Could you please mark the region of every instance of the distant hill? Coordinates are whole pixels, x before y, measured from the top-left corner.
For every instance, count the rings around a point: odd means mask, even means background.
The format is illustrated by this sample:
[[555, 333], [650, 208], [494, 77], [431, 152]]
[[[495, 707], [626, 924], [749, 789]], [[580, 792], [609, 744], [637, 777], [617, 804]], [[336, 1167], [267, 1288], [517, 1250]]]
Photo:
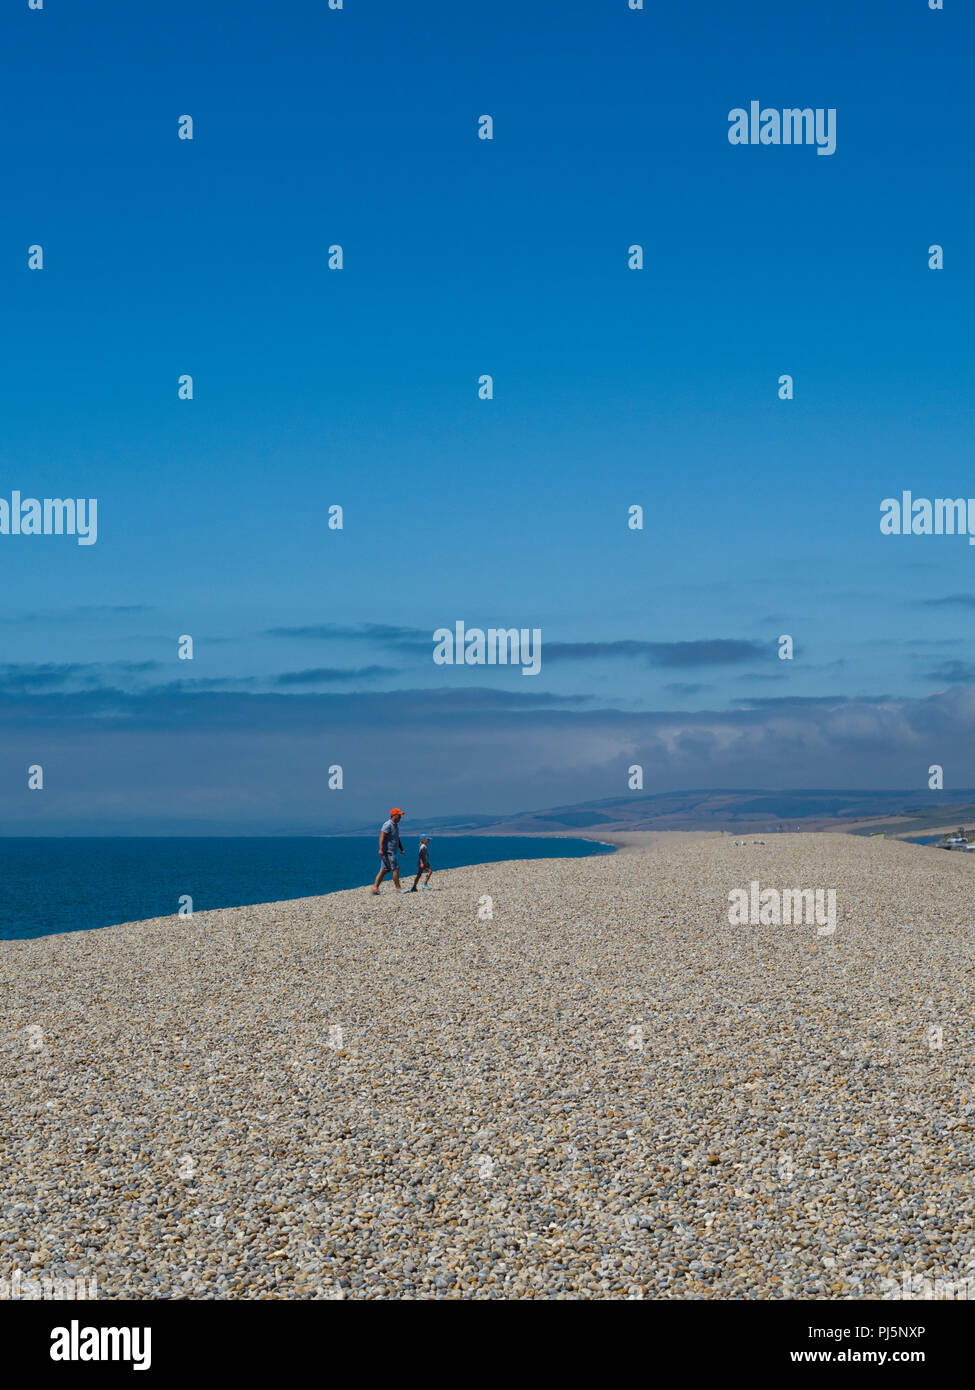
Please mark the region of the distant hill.
[[875, 828], [894, 834], [915, 830], [922, 835], [926, 828], [975, 822], [975, 790], [965, 789], [953, 793], [911, 791], [872, 792], [837, 790], [791, 790], [778, 792], [763, 790], [673, 792], [645, 795], [640, 793], [493, 818], [481, 815], [426, 819], [427, 828], [449, 834], [552, 834], [575, 830], [614, 831], [657, 830], [725, 830], [743, 832], [789, 830], [846, 830], [868, 833]]

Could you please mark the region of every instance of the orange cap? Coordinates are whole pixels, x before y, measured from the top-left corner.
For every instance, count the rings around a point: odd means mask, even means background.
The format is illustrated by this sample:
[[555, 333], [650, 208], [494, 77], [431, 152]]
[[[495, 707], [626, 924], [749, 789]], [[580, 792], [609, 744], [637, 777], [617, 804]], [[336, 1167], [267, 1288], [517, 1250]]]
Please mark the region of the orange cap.
[[402, 816], [403, 812], [398, 808], [395, 807], [391, 810], [390, 815], [393, 816], [397, 815]]

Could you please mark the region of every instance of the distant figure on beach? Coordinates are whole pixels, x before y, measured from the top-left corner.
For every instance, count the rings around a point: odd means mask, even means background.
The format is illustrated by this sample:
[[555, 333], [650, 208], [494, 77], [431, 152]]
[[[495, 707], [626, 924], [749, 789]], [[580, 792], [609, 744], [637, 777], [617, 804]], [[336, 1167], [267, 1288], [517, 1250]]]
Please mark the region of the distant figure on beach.
[[400, 891], [399, 871], [397, 853], [403, 851], [398, 829], [403, 813], [399, 808], [394, 807], [391, 811], [389, 819], [381, 826], [379, 838], [379, 853], [381, 860], [381, 867], [374, 884], [372, 891], [375, 895], [379, 893], [379, 885], [387, 872], [391, 873], [396, 892]]
[[425, 836], [420, 839], [417, 873], [410, 891], [413, 892], [417, 891], [417, 886], [420, 878], [425, 872], [426, 876], [424, 887], [429, 888], [430, 879], [432, 875], [432, 871], [429, 861], [429, 837]]

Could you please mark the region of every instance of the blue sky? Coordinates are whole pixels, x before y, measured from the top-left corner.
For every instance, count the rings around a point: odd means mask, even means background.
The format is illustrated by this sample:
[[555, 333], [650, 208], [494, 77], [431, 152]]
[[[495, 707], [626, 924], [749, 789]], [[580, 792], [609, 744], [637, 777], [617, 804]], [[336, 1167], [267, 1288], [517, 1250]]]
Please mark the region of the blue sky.
[[[926, 786], [928, 764], [943, 763], [946, 787], [972, 785], [974, 553], [961, 537], [881, 537], [878, 504], [906, 488], [927, 497], [971, 494], [973, 213], [967, 93], [975, 19], [958, 0], [933, 13], [924, 0], [808, 5], [596, 2], [286, 4], [159, 3], [25, 6], [0, 20], [9, 69], [0, 100], [6, 138], [0, 249], [4, 310], [0, 495], [98, 497], [99, 541], [0, 535], [0, 828], [9, 833], [302, 828], [360, 822], [397, 801], [423, 814], [508, 811], [622, 793], [629, 764], [644, 763], [647, 791], [710, 786]], [[542, 628], [543, 672], [434, 666], [431, 634], [455, 623]], [[755, 98], [765, 107], [836, 107], [838, 149], [730, 146], [727, 113]], [[44, 793], [27, 793], [26, 766], [45, 766]], [[344, 765], [344, 791], [327, 793], [325, 768]], [[181, 633], [195, 636], [194, 662], [175, 660]], [[44, 271], [27, 270], [27, 246], [44, 245]], [[775, 638], [789, 632], [796, 660], [779, 662]], [[493, 374], [495, 400], [477, 400], [479, 374]], [[929, 244], [945, 246], [945, 270], [928, 270]], [[645, 507], [645, 530], [626, 529], [630, 504]], [[630, 244], [644, 245], [645, 270], [627, 270]], [[182, 372], [194, 375], [194, 401], [176, 399]], [[495, 119], [494, 141], [475, 138], [481, 113]], [[344, 531], [326, 529], [331, 503], [344, 506]], [[795, 400], [777, 399], [780, 374], [795, 377]], [[176, 139], [181, 114], [194, 116], [194, 141]], [[345, 268], [327, 270], [330, 244], [344, 246]]]

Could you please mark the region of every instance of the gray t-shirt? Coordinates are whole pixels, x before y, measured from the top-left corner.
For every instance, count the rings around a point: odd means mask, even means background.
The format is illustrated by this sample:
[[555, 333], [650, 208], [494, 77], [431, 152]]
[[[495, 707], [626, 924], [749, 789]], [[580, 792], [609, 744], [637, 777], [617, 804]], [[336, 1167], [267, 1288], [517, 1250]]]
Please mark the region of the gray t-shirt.
[[381, 835], [385, 834], [386, 838], [384, 844], [386, 853], [395, 853], [402, 848], [398, 828], [395, 822], [390, 818], [385, 822], [381, 828]]

